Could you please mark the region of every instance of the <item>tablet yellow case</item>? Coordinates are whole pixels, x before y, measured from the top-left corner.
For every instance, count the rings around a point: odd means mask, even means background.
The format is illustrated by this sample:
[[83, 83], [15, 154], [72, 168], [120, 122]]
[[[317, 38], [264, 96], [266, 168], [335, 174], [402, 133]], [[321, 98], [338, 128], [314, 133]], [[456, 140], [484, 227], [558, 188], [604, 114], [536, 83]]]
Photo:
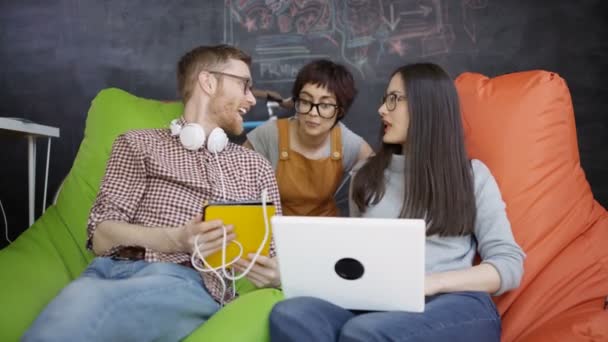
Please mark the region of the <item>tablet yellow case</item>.
[[[237, 202], [233, 203], [211, 203], [205, 206], [203, 213], [205, 222], [217, 219], [221, 220], [226, 225], [232, 224], [236, 235], [236, 239], [243, 247], [243, 257], [247, 258], [248, 253], [256, 253], [263, 240], [265, 232], [265, 225], [263, 213], [263, 205], [259, 202]], [[275, 213], [276, 208], [273, 203], [267, 203], [266, 207], [269, 229], [269, 235], [260, 255], [268, 256], [270, 243], [272, 236], [272, 230], [270, 224], [270, 219]], [[239, 255], [240, 248], [234, 243], [228, 243], [226, 247], [226, 264]], [[222, 255], [220, 250], [206, 258], [207, 262], [214, 268], [218, 267], [222, 265]]]

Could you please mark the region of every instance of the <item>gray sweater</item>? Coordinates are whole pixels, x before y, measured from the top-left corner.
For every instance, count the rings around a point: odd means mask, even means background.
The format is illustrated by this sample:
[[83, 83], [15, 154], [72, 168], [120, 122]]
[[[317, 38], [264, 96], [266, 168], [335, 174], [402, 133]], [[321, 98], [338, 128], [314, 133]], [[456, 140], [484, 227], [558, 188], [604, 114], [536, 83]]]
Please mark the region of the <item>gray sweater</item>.
[[[493, 295], [499, 295], [507, 291], [518, 287], [523, 274], [523, 262], [525, 255], [514, 239], [499, 189], [495, 180], [487, 166], [479, 160], [472, 160], [477, 213], [474, 231], [474, 235], [451, 237], [428, 236], [426, 242], [426, 253], [425, 268], [427, 273], [432, 273], [464, 269], [471, 267], [477, 250], [483, 262], [495, 267], [501, 277], [501, 284], [499, 290]], [[362, 215], [351, 200], [350, 205], [351, 216], [373, 217], [380, 218], [393, 218], [398, 217], [404, 200], [403, 196], [405, 159], [403, 155], [394, 155], [389, 167], [385, 170], [386, 188], [386, 193], [379, 203], [368, 208]]]

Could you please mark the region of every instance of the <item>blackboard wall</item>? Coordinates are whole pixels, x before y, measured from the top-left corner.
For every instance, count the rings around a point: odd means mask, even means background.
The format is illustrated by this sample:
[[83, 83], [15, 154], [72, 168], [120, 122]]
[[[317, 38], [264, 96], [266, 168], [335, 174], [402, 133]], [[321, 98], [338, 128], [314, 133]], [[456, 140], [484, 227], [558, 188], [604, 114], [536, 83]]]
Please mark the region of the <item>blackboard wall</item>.
[[[377, 143], [377, 105], [390, 72], [400, 64], [425, 60], [442, 64], [454, 77], [464, 71], [480, 72], [490, 76], [531, 69], [544, 69], [559, 73], [568, 83], [573, 97], [582, 163], [595, 196], [604, 206], [608, 206], [608, 117], [605, 110], [608, 100], [608, 42], [607, 6], [603, 1], [530, 0], [346, 0], [342, 1], [282, 0], [117, 1], [68, 0], [14, 1], [2, 0], [0, 4], [0, 116], [19, 117], [61, 128], [61, 138], [52, 143], [48, 202], [70, 168], [79, 146], [90, 101], [104, 87], [118, 87], [143, 97], [166, 99], [176, 99], [175, 64], [180, 55], [196, 45], [231, 42], [254, 56], [253, 74], [256, 87], [274, 89], [288, 96], [292, 80], [299, 67], [313, 58], [328, 57], [348, 65], [356, 76], [360, 95], [345, 120], [346, 124], [373, 144]], [[26, 141], [0, 135], [0, 198], [7, 212], [11, 239], [27, 228], [27, 146]], [[40, 143], [38, 152], [37, 213], [41, 210], [42, 182], [46, 147]], [[248, 120], [260, 120], [266, 117], [264, 104], [257, 104]]]

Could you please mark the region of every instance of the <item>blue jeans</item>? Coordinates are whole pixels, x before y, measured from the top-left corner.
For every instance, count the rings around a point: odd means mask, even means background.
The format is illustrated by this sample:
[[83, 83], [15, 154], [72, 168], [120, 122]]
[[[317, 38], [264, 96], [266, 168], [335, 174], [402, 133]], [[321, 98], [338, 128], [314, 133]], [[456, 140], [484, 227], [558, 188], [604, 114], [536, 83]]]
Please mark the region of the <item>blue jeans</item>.
[[275, 305], [270, 316], [270, 333], [272, 341], [313, 341], [317, 342], [334, 341], [344, 342], [349, 341], [447, 341], [451, 342], [468, 341], [500, 341], [501, 326], [499, 315], [489, 295], [481, 292], [459, 292], [427, 297], [424, 313], [397, 312], [352, 312], [318, 298], [302, 297], [289, 299]]
[[177, 341], [186, 337], [218, 310], [219, 306], [208, 293], [198, 272], [192, 268], [170, 263], [151, 263], [144, 261], [114, 260], [110, 258], [95, 258], [79, 278], [68, 285], [45, 309], [38, 317], [23, 337], [24, 341]]

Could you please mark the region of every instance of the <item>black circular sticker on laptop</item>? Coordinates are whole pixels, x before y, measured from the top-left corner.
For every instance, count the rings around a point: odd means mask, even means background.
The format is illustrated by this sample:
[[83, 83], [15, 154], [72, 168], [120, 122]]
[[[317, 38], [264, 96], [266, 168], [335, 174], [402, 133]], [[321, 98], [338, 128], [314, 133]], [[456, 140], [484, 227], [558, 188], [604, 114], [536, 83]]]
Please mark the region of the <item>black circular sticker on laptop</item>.
[[350, 280], [354, 280], [358, 279], [362, 277], [364, 273], [364, 267], [362, 263], [355, 259], [351, 258], [342, 258], [336, 262], [335, 267], [335, 271], [337, 275], [344, 279]]

